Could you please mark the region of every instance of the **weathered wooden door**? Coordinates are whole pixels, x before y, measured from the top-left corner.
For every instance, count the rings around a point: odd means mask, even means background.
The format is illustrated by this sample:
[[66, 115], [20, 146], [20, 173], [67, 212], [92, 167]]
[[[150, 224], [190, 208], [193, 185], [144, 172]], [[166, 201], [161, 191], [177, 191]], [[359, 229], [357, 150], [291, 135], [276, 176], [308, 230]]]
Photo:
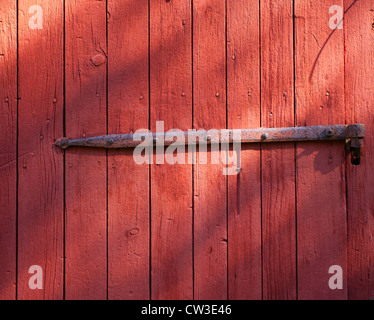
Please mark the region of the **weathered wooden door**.
[[[368, 299], [374, 295], [374, 208], [373, 137], [374, 67], [373, 40], [374, 7], [371, 0], [133, 0], [79, 1], [3, 0], [0, 9], [0, 278], [0, 299]], [[223, 163], [215, 164], [209, 161], [220, 152], [197, 150], [197, 158], [207, 155], [208, 164], [135, 164], [132, 149], [114, 150], [74, 148], [63, 151], [52, 144], [61, 137], [78, 138], [117, 133], [132, 133], [143, 128], [156, 132], [156, 121], [163, 121], [165, 129], [234, 129], [360, 123], [367, 125], [361, 165], [351, 165], [343, 142], [320, 142], [252, 144], [242, 146], [240, 173], [228, 176], [222, 175]], [[43, 288], [31, 288], [30, 279], [36, 269], [31, 266], [39, 266], [43, 274]], [[334, 287], [342, 276], [342, 286]]]

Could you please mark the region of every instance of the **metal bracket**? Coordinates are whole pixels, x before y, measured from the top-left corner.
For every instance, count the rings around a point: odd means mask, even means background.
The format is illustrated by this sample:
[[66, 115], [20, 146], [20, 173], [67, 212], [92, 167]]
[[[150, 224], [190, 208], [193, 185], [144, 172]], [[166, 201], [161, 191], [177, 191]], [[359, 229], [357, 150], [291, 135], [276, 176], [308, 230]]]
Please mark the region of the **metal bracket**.
[[363, 145], [363, 139], [361, 138], [353, 138], [347, 141], [350, 153], [351, 153], [351, 163], [354, 165], [360, 165], [361, 159], [361, 149]]
[[[331, 125], [300, 127], [244, 129], [212, 130], [207, 131], [203, 130], [192, 130], [187, 132], [171, 131], [164, 133], [149, 133], [119, 134], [107, 135], [88, 138], [74, 139], [62, 138], [55, 142], [55, 145], [63, 149], [75, 146], [80, 147], [109, 148], [107, 149], [126, 148], [132, 148], [144, 143], [146, 141], [150, 141], [149, 146], [157, 145], [160, 138], [163, 139], [163, 145], [166, 146], [173, 144], [184, 144], [186, 145], [197, 142], [201, 144], [230, 143], [263, 143], [286, 142], [315, 141], [325, 141], [346, 140], [350, 150], [352, 164], [356, 165], [360, 164], [361, 154], [361, 149], [365, 135], [365, 126], [362, 124], [352, 124], [350, 125]], [[240, 132], [240, 139], [237, 138], [236, 132]], [[223, 138], [223, 131], [229, 140]], [[213, 130], [216, 134], [212, 134]]]

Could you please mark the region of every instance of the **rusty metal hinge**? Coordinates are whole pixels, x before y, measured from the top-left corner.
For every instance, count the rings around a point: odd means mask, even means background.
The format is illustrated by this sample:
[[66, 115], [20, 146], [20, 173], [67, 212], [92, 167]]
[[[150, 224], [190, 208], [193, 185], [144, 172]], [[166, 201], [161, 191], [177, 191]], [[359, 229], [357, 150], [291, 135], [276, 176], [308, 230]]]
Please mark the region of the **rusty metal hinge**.
[[[109, 148], [107, 149], [126, 148], [132, 148], [144, 143], [144, 141], [150, 141], [150, 146], [156, 145], [161, 137], [163, 140], [163, 145], [166, 146], [173, 144], [189, 144], [194, 143], [204, 144], [227, 143], [263, 143], [286, 142], [317, 141], [326, 141], [345, 140], [350, 150], [351, 156], [351, 162], [356, 165], [360, 164], [361, 154], [361, 149], [365, 135], [365, 126], [362, 124], [352, 124], [350, 125], [332, 125], [297, 127], [273, 128], [243, 129], [215, 130], [192, 130], [187, 132], [175, 131], [169, 131], [165, 133], [146, 133], [124, 134], [114, 134], [87, 138], [75, 139], [62, 138], [55, 142], [56, 145], [63, 149], [75, 146], [80, 147]], [[227, 139], [223, 139], [224, 132]], [[234, 133], [240, 132], [239, 135]]]

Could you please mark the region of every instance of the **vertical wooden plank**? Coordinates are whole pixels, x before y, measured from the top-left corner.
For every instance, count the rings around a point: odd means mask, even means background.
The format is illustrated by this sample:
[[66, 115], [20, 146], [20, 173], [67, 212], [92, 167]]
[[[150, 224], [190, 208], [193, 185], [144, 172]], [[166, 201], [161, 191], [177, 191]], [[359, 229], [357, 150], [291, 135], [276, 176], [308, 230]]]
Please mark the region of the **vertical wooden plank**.
[[[296, 264], [295, 207], [295, 184], [294, 143], [262, 145], [262, 193], [263, 257], [263, 299], [296, 299]], [[262, 127], [282, 127], [293, 126], [294, 122], [293, 51], [293, 9], [291, 0], [273, 1], [267, 0], [261, 2], [261, 100]]]
[[[63, 132], [63, 9], [61, 1], [52, 1], [46, 2], [27, 0], [19, 0], [18, 4], [19, 8], [19, 111], [18, 170], [19, 174], [18, 201], [18, 299], [63, 299], [63, 159], [61, 150], [53, 146], [55, 140], [62, 136]], [[30, 290], [29, 285], [29, 268], [35, 264], [43, 268], [43, 290]], [[29, 12], [29, 8], [34, 5], [39, 5], [43, 11], [43, 20], [42, 29], [34, 29], [30, 27], [29, 20], [37, 11]]]
[[[235, 176], [229, 176], [228, 183], [228, 251], [229, 257], [228, 261], [229, 267], [229, 299], [262, 299], [262, 291], [261, 232], [261, 213], [260, 146], [243, 146], [241, 153], [241, 172]], [[229, 0], [227, 4], [227, 89], [228, 111], [228, 125], [229, 129], [250, 128], [260, 128], [260, 62], [259, 39], [259, 1]]]
[[0, 125], [2, 129], [2, 133], [0, 137], [0, 179], [1, 183], [0, 202], [0, 268], [1, 271], [0, 278], [0, 300], [10, 300], [15, 299], [16, 295], [15, 291], [16, 273], [16, 193], [17, 171], [16, 167], [17, 139], [17, 20], [16, 1], [12, 0], [3, 1], [0, 10]]
[[[109, 221], [108, 226], [108, 294], [109, 299], [149, 299], [149, 165], [137, 165], [133, 158], [133, 150], [119, 151], [109, 151], [108, 164], [108, 217]], [[142, 128], [148, 129], [148, 111], [149, 107], [148, 88], [148, 0], [130, 0], [122, 1], [108, 1], [108, 11], [109, 17], [108, 28], [108, 125], [110, 134], [119, 133], [131, 133]]]
[[[208, 164], [199, 164], [200, 157], [207, 156], [201, 151], [198, 155], [194, 171], [194, 225], [195, 299], [227, 299], [227, 177], [223, 175], [223, 165], [212, 164], [210, 159], [216, 151], [208, 151]], [[226, 41], [225, 37], [226, 25], [226, 9], [224, 0], [215, 1], [211, 0], [193, 0], [193, 48], [194, 70], [194, 129], [221, 129], [226, 128]]]
[[[107, 245], [106, 238], [107, 234], [106, 205], [106, 150], [90, 150], [76, 148], [66, 151], [66, 223], [65, 227], [66, 251], [66, 299], [105, 299], [107, 295]], [[66, 135], [71, 138], [78, 138], [106, 134], [106, 1], [66, 1]]]
[[366, 136], [364, 142], [363, 155], [360, 166], [353, 166], [347, 159], [348, 217], [348, 281], [349, 299], [368, 299], [374, 297], [374, 242], [373, 238], [374, 222], [373, 210], [374, 204], [372, 193], [374, 189], [374, 174], [373, 170], [374, 148], [374, 118], [372, 110], [374, 98], [374, 78], [373, 74], [374, 66], [374, 56], [371, 44], [374, 42], [374, 5], [372, 1], [361, 0], [356, 3], [352, 0], [343, 2], [347, 11], [344, 22], [345, 38], [345, 93], [346, 119], [348, 123], [364, 123], [366, 127]]
[[[347, 297], [347, 286], [342, 290], [331, 290], [328, 285], [329, 279], [332, 275], [328, 273], [331, 266], [338, 265], [342, 267], [344, 274], [344, 284], [346, 277], [346, 250], [347, 246], [345, 172], [344, 160], [345, 156], [344, 143], [320, 143], [297, 143], [297, 221], [298, 243], [298, 289], [299, 299], [343, 299]], [[344, 122], [344, 36], [342, 30], [338, 30], [329, 38], [332, 31], [329, 27], [329, 8], [334, 5], [343, 5], [343, 1], [327, 0], [322, 3], [309, 0], [297, 0], [295, 4], [296, 26], [296, 89], [297, 94], [296, 107], [297, 125], [302, 126], [335, 124]]]
[[[170, 165], [166, 163], [159, 165], [155, 164], [151, 166], [151, 259], [152, 268], [151, 279], [151, 299], [193, 299], [192, 242], [192, 165], [182, 164]], [[175, 128], [186, 131], [191, 128], [192, 118], [192, 85], [191, 36], [191, 5], [189, 0], [176, 1], [152, 0], [150, 4], [150, 55], [151, 131], [156, 132], [156, 121], [164, 121], [165, 131]]]

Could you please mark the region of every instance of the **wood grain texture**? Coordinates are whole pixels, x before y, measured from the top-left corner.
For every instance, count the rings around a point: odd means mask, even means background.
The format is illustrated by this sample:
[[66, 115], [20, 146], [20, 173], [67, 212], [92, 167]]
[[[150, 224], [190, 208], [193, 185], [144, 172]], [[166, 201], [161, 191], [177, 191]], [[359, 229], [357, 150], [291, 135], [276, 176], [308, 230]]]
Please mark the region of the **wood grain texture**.
[[[66, 174], [66, 222], [65, 228], [66, 250], [66, 299], [107, 299], [107, 228], [106, 197], [107, 169], [106, 154], [105, 150], [89, 150], [76, 148], [66, 152], [65, 170]], [[100, 135], [106, 132], [106, 1], [85, 1], [66, 1], [66, 49], [65, 53], [66, 63], [66, 135], [73, 138]]]
[[[346, 283], [346, 257], [347, 241], [346, 216], [345, 155], [344, 143], [297, 143], [297, 223], [298, 247], [298, 289], [299, 299], [347, 299], [347, 286], [342, 290], [330, 290], [328, 283], [329, 279], [332, 275], [328, 273], [331, 266], [338, 265], [342, 267], [344, 275], [344, 283]], [[344, 39], [343, 30], [338, 30], [329, 38], [332, 31], [329, 27], [329, 8], [333, 5], [343, 5], [342, 1], [334, 1], [330, 0], [320, 3], [313, 1], [296, 0], [295, 4], [296, 26], [296, 90], [297, 94], [296, 109], [297, 125], [302, 126], [335, 124], [344, 122]]]
[[[369, 299], [374, 297], [373, 190], [374, 130], [372, 108], [374, 97], [374, 65], [373, 40], [374, 6], [372, 0], [255, 0], [98, 0], [62, 1], [2, 0], [0, 11], [0, 299], [256, 299]], [[360, 167], [352, 165], [343, 142], [320, 142], [252, 144], [242, 145], [240, 174], [224, 177], [221, 152], [197, 150], [197, 160], [207, 158], [208, 164], [135, 164], [132, 149], [113, 150], [73, 148], [63, 152], [52, 144], [60, 137], [79, 138], [116, 133], [133, 133], [142, 127], [156, 131], [156, 121], [164, 121], [165, 129], [225, 129], [365, 123], [366, 131]], [[42, 290], [30, 290], [28, 268], [33, 265], [41, 266], [44, 273]], [[338, 5], [346, 11], [342, 29], [331, 30], [329, 8]], [[329, 268], [337, 264], [343, 268], [343, 290], [331, 290]], [[34, 13], [28, 10], [35, 4], [43, 8], [43, 29], [30, 29], [29, 22]], [[210, 164], [215, 155], [220, 156], [220, 164]], [[194, 157], [185, 153], [186, 161]]]
[[[294, 143], [283, 143], [282, 144], [262, 145], [262, 234], [263, 256], [263, 299], [296, 299], [296, 248], [295, 205], [295, 184]], [[294, 126], [293, 51], [293, 41], [292, 0], [275, 1], [261, 1], [261, 120], [263, 127], [283, 127]]]
[[[133, 158], [133, 150], [109, 151], [108, 156], [108, 238], [108, 299], [149, 299], [149, 243], [150, 239], [149, 230], [149, 165], [137, 165]], [[149, 107], [148, 88], [148, 1], [129, 0], [125, 1], [108, 1], [109, 18], [108, 31], [108, 111], [109, 133], [132, 133], [141, 128], [148, 128]]]
[[[241, 157], [241, 172], [235, 176], [228, 176], [228, 247], [229, 293], [228, 298], [234, 300], [243, 299], [261, 299], [262, 295], [261, 227], [261, 196], [260, 145], [242, 146]], [[240, 0], [228, 0], [227, 5], [227, 78], [228, 125], [229, 129], [247, 128], [260, 128], [260, 61], [259, 38], [259, 3], [254, 1]]]
[[[193, 299], [192, 219], [192, 165], [177, 164], [173, 165], [165, 164], [152, 164], [151, 169], [151, 294], [151, 299]], [[192, 79], [191, 40], [191, 5], [189, 0], [173, 1], [156, 0], [150, 2], [150, 55], [151, 131], [156, 132], [156, 121], [164, 121], [165, 131], [175, 128], [182, 130], [190, 129], [192, 121]]]
[[[345, 38], [345, 93], [346, 121], [364, 123], [366, 127], [366, 136], [364, 142], [363, 154], [360, 166], [354, 166], [347, 162], [348, 213], [348, 284], [347, 282], [349, 299], [362, 299], [366, 300], [374, 297], [374, 217], [373, 213], [374, 201], [372, 194], [374, 187], [374, 173], [373, 169], [374, 149], [374, 118], [372, 110], [374, 99], [374, 78], [372, 70], [374, 69], [374, 56], [372, 48], [369, 44], [374, 42], [374, 32], [373, 28], [374, 18], [374, 6], [372, 1], [360, 0], [347, 12], [344, 22]], [[344, 1], [345, 10], [349, 9], [353, 1]]]
[[12, 300], [16, 298], [16, 292], [15, 288], [16, 282], [16, 207], [17, 199], [16, 195], [17, 173], [16, 163], [17, 147], [17, 40], [17, 18], [16, 1], [11, 0], [3, 1], [0, 10], [0, 125], [1, 129], [0, 142], [0, 179], [1, 183], [0, 202], [0, 271], [0, 300]]
[[[19, 101], [18, 170], [19, 174], [18, 199], [18, 299], [63, 299], [63, 159], [61, 150], [54, 147], [53, 143], [63, 132], [63, 7], [61, 1], [51, 1], [42, 5], [43, 13], [43, 29], [31, 29], [28, 24], [33, 13], [29, 13], [29, 8], [36, 3], [30, 0], [18, 1], [19, 13]], [[31, 265], [40, 265], [43, 270], [43, 290], [30, 290], [28, 281], [31, 276], [28, 272]]]
[[[227, 245], [228, 241], [227, 228], [227, 177], [223, 175], [223, 164], [211, 164], [211, 158], [219, 151], [208, 150], [207, 155], [200, 151], [197, 158], [197, 163], [194, 167], [194, 233], [195, 299], [227, 299]], [[225, 35], [226, 25], [225, 20], [226, 12], [225, 1], [201, 0], [193, 0], [193, 47], [194, 69], [194, 129], [226, 129], [226, 39]], [[200, 157], [207, 157], [208, 164], [199, 164]]]

